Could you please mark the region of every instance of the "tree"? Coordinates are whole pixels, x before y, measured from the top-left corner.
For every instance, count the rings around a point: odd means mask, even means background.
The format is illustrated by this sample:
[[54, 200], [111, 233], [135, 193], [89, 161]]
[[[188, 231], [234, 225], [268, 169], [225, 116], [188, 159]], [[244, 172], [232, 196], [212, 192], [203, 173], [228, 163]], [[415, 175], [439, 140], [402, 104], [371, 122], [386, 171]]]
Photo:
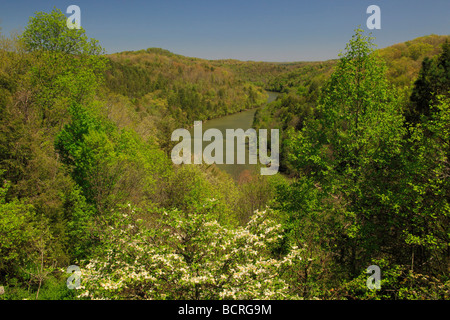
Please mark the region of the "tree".
[[[396, 199], [391, 199], [391, 193], [398, 193], [401, 187], [396, 183], [402, 172], [398, 171], [402, 149], [402, 140], [405, 133], [402, 116], [395, 97], [395, 92], [390, 88], [385, 74], [386, 68], [383, 62], [373, 50], [372, 38], [363, 35], [362, 30], [358, 29], [346, 48], [336, 68], [323, 89], [316, 112], [316, 117], [306, 121], [305, 126], [300, 132], [290, 131], [288, 143], [291, 162], [301, 177], [292, 187], [291, 198], [281, 197], [289, 203], [283, 205], [294, 210], [287, 215], [294, 237], [298, 239], [312, 239], [312, 245], [317, 244], [324, 246], [324, 250], [333, 252], [336, 261], [349, 268], [350, 274], [356, 275], [361, 267], [369, 261], [370, 257], [382, 251], [396, 236], [391, 228], [397, 229], [393, 223], [396, 212]], [[317, 242], [317, 237], [307, 235], [308, 230], [317, 232], [329, 240]], [[305, 221], [315, 222], [312, 229], [299, 229], [305, 225]]]
[[412, 107], [407, 116], [407, 120], [413, 123], [421, 122], [421, 116], [430, 117], [432, 110], [431, 106], [436, 105], [438, 95], [449, 95], [450, 87], [450, 44], [447, 40], [442, 46], [442, 52], [439, 56], [432, 58], [425, 58], [422, 63], [422, 67], [418, 77], [414, 84], [414, 87], [410, 98]]
[[46, 125], [50, 127], [61, 126], [62, 119], [66, 119], [68, 107], [73, 103], [79, 103], [88, 104], [92, 102], [97, 89], [103, 80], [103, 75], [106, 67], [105, 58], [100, 56], [103, 50], [95, 39], [88, 39], [83, 29], [67, 29], [65, 16], [59, 9], [55, 9], [50, 13], [37, 12], [35, 17], [31, 17], [29, 23], [20, 38], [33, 61], [30, 69], [26, 77], [27, 82], [24, 86], [29, 88], [33, 95], [33, 99], [40, 108], [41, 116]]
[[164, 211], [154, 228], [146, 228], [142, 220], [137, 219], [139, 212], [131, 207], [113, 214], [113, 223], [105, 229], [102, 237], [103, 243], [96, 255], [83, 267], [83, 277], [80, 298], [145, 299], [183, 299], [187, 300], [256, 299], [282, 299], [297, 298], [290, 291], [288, 279], [283, 278], [284, 273], [301, 260], [301, 249], [294, 247], [283, 257], [274, 257], [271, 248], [280, 240], [280, 225], [275, 223], [270, 217], [273, 213], [269, 211], [256, 212], [245, 227], [229, 229], [217, 222], [216, 200], [208, 199], [191, 213], [175, 210]]
[[431, 116], [426, 121], [411, 128], [411, 132], [405, 151], [409, 154], [404, 177], [406, 187], [403, 193], [403, 198], [405, 210], [401, 211], [404, 221], [402, 230], [406, 245], [404, 249], [405, 258], [409, 260], [412, 270], [440, 276], [447, 273], [450, 259], [450, 240], [448, 230], [450, 222], [450, 178], [450, 165], [449, 161], [450, 151], [450, 99], [442, 95], [436, 97], [437, 103], [431, 107]]
[[[70, 258], [69, 237], [68, 219], [73, 217], [66, 212], [67, 198], [77, 188], [65, 169], [55, 151], [54, 140], [56, 134], [68, 120], [69, 106], [77, 102], [91, 107], [104, 70], [104, 59], [99, 56], [101, 49], [95, 40], [87, 40], [83, 30], [68, 31], [65, 25], [65, 17], [59, 10], [54, 10], [51, 14], [37, 13], [17, 42], [13, 37], [9, 42], [3, 39], [0, 55], [0, 84], [2, 95], [1, 101], [0, 168], [5, 170], [5, 178], [12, 182], [1, 202], [0, 226], [2, 237], [2, 260], [10, 272], [11, 279], [15, 277], [20, 280], [37, 279], [37, 287], [44, 286], [47, 272], [55, 264], [67, 266]], [[14, 287], [14, 281], [4, 283]], [[4, 89], [8, 92], [3, 96]]]
[[169, 167], [169, 158], [151, 142], [146, 143], [135, 133], [130, 130], [120, 130], [112, 123], [105, 119], [93, 109], [75, 103], [70, 109], [71, 121], [65, 125], [55, 140], [55, 147], [74, 180], [80, 188], [87, 203], [95, 206], [96, 212], [101, 214], [119, 204], [132, 200], [134, 204], [142, 203], [150, 201], [156, 201], [158, 191], [157, 182], [166, 175]]
[[28, 51], [44, 51], [59, 52], [67, 54], [80, 55], [84, 54], [91, 55], [98, 55], [103, 52], [102, 48], [98, 45], [98, 41], [93, 39], [88, 39], [83, 28], [77, 29], [69, 29], [66, 22], [67, 18], [60, 10], [55, 8], [51, 13], [40, 12], [36, 12], [34, 17], [31, 17], [27, 26], [21, 37]]
[[21, 274], [20, 266], [25, 265], [28, 260], [28, 255], [31, 254], [30, 247], [38, 234], [38, 230], [35, 226], [35, 216], [34, 207], [16, 199], [10, 201], [6, 201], [6, 194], [10, 186], [7, 181], [3, 186], [0, 186], [0, 254], [2, 258], [0, 260], [0, 277], [3, 281], [7, 275], [12, 278]]

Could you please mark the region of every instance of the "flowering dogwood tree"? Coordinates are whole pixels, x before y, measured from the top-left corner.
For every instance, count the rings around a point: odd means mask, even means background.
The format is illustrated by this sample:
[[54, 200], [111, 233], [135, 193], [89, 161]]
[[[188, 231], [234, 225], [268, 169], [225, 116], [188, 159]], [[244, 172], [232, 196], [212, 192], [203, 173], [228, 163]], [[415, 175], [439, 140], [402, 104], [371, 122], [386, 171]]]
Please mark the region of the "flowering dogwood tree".
[[145, 226], [142, 220], [134, 219], [135, 213], [124, 214], [115, 225], [105, 231], [102, 249], [82, 270], [82, 284], [80, 297], [95, 299], [258, 299], [283, 299], [298, 298], [290, 294], [289, 284], [283, 279], [283, 273], [301, 260], [301, 250], [296, 247], [291, 248], [290, 252], [282, 257], [275, 258], [271, 250], [281, 238], [281, 226], [268, 218], [271, 209], [261, 212], [257, 211], [245, 227], [228, 228], [218, 223], [214, 209], [216, 200], [212, 199], [198, 208], [195, 214], [189, 214], [176, 210], [166, 211], [154, 226]]

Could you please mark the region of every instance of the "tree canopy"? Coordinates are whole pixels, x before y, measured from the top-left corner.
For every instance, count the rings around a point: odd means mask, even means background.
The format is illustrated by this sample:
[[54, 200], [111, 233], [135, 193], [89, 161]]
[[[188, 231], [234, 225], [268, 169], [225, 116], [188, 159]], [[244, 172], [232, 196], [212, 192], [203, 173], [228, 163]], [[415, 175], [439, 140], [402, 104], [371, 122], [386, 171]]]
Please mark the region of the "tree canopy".
[[81, 54], [96, 55], [103, 53], [103, 49], [98, 45], [98, 41], [94, 39], [88, 39], [83, 28], [77, 28], [69, 29], [67, 26], [67, 18], [59, 9], [55, 8], [51, 13], [40, 12], [36, 12], [35, 16], [31, 17], [27, 26], [21, 37], [24, 42], [25, 46], [28, 51], [53, 51], [77, 55]]

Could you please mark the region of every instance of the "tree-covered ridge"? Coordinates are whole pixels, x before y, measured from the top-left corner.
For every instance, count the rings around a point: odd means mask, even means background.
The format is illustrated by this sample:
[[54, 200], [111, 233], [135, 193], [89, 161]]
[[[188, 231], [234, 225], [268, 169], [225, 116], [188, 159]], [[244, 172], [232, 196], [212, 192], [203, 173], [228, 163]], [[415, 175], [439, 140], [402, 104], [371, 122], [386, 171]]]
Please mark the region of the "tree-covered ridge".
[[223, 60], [212, 60], [211, 63], [231, 70], [241, 78], [252, 82], [270, 91], [278, 91], [270, 85], [270, 82], [277, 77], [300, 67], [314, 64], [314, 62], [273, 62], [251, 61], [244, 61], [229, 59]]
[[[216, 62], [230, 68], [247, 79], [255, 82], [265, 87], [267, 90], [281, 92], [298, 91], [299, 95], [303, 95], [305, 91], [312, 90], [321, 85], [330, 75], [338, 60], [333, 60], [313, 62], [272, 63], [268, 62], [247, 62], [231, 60], [220, 60]], [[390, 82], [397, 86], [409, 86], [418, 75], [421, 65], [423, 59], [438, 55], [442, 51], [441, 46], [450, 36], [444, 35], [431, 35], [420, 37], [413, 40], [376, 50], [385, 61], [388, 67], [387, 75]]]
[[205, 120], [263, 105], [266, 99], [266, 94], [258, 87], [238, 77], [225, 68], [218, 67], [209, 61], [195, 58], [190, 58], [174, 54], [168, 51], [156, 48], [150, 48], [134, 52], [122, 52], [117, 54], [109, 55], [110, 67], [106, 74], [106, 86], [112, 91], [134, 99], [139, 99], [151, 95], [151, 99], [161, 99], [167, 101], [169, 112], [176, 122], [184, 126], [191, 125], [194, 120]]
[[387, 75], [390, 82], [397, 86], [410, 86], [414, 82], [418, 75], [422, 65], [422, 61], [426, 58], [430, 58], [439, 55], [442, 51], [442, 44], [446, 41], [450, 41], [450, 35], [427, 35], [429, 36], [420, 37], [413, 40], [397, 44], [381, 49], [377, 50], [386, 63], [388, 68]]
[[[316, 109], [317, 101], [321, 93], [321, 89], [334, 70], [338, 61], [334, 60], [324, 61], [301, 66], [296, 66], [294, 70], [281, 74], [269, 82], [273, 85], [272, 89], [283, 93], [278, 100], [269, 105], [259, 109], [255, 121], [255, 126], [259, 128], [278, 128], [283, 131], [289, 127], [301, 129], [306, 118], [313, 116]], [[413, 103], [409, 101], [409, 97], [412, 93], [414, 83], [419, 75], [423, 63], [431, 64], [431, 57], [435, 60], [443, 52], [442, 45], [449, 40], [450, 36], [444, 36], [430, 35], [381, 49], [374, 48], [374, 53], [378, 54], [385, 63], [387, 68], [386, 75], [390, 84], [403, 90], [398, 93], [405, 100], [401, 107], [405, 109], [405, 115], [409, 114], [406, 119], [410, 120], [413, 114], [417, 117]], [[442, 77], [436, 73], [431, 81], [437, 85]], [[282, 156], [282, 170], [288, 170], [283, 159], [287, 158]], [[425, 92], [430, 92], [429, 88], [425, 88]], [[445, 89], [438, 92], [445, 94]]]
[[[210, 166], [173, 166], [167, 153], [172, 130], [191, 121], [220, 115], [212, 112], [198, 113], [186, 102], [191, 97], [202, 98], [200, 94], [207, 87], [213, 95], [223, 92], [223, 99], [218, 98], [212, 102], [231, 107], [229, 112], [255, 106], [248, 101], [252, 92], [263, 92], [250, 84], [218, 74], [219, 81], [212, 81], [213, 72], [182, 57], [176, 68], [166, 70], [168, 87], [134, 98], [117, 93], [107, 87], [105, 75], [111, 67], [109, 59], [101, 54], [102, 50], [98, 43], [87, 38], [83, 29], [71, 33], [69, 39], [64, 32], [67, 17], [57, 9], [49, 13], [39, 13], [32, 19], [21, 37], [0, 37], [0, 111], [0, 282], [6, 292], [0, 299], [74, 299], [79, 293], [66, 288], [66, 268], [73, 263], [85, 268], [84, 260], [103, 256], [111, 238], [104, 238], [105, 231], [121, 224], [131, 205], [138, 214], [132, 216], [133, 221], [141, 221], [144, 234], [168, 213], [174, 219], [179, 215], [193, 216], [209, 203], [208, 199], [214, 199], [214, 209], [208, 223], [217, 223], [218, 230], [233, 230], [239, 225], [244, 226], [250, 220], [254, 210], [263, 209], [275, 192], [271, 181], [249, 177], [246, 184], [237, 184], [227, 175]], [[188, 76], [177, 81], [178, 67], [197, 72], [198, 83], [188, 83]], [[41, 33], [43, 46], [33, 45], [42, 25], [46, 25], [49, 33]], [[77, 43], [81, 49], [74, 53], [65, 51], [67, 41]], [[129, 73], [121, 79], [126, 85], [138, 80]], [[203, 227], [194, 220], [187, 219], [188, 229]], [[174, 56], [160, 50], [151, 49], [161, 56]], [[261, 101], [265, 100], [265, 95], [260, 95]], [[153, 74], [144, 69], [144, 74]]]
[[170, 139], [172, 131], [181, 127], [189, 127], [193, 125], [194, 121], [211, 119], [248, 109], [259, 107], [266, 102], [267, 95], [262, 88], [240, 78], [228, 69], [220, 67], [207, 60], [181, 56], [159, 48], [148, 48], [150, 49], [131, 52], [123, 52], [106, 56], [107, 62], [107, 67], [105, 71], [105, 83], [103, 92], [108, 102], [107, 116], [114, 121], [121, 127], [132, 127], [145, 138], [154, 140], [165, 152], [169, 153], [174, 144]]

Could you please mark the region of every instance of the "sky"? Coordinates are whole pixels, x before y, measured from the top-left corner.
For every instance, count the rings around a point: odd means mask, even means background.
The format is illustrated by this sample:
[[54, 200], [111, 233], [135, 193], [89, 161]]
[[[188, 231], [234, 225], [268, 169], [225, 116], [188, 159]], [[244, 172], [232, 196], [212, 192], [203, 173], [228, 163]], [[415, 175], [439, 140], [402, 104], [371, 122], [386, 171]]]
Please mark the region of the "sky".
[[314, 61], [336, 59], [359, 25], [367, 31], [366, 21], [371, 16], [365, 12], [370, 5], [378, 5], [381, 10], [381, 30], [370, 30], [379, 48], [431, 34], [446, 35], [450, 34], [450, 0], [308, 0], [239, 0], [216, 1], [212, 0], [161, 0], [157, 1], [95, 0], [43, 0], [0, 0], [0, 26], [4, 34], [23, 31], [30, 17], [37, 11], [49, 12], [55, 7], [65, 13], [69, 5], [78, 5], [81, 10], [81, 24], [89, 37], [99, 40], [102, 47], [109, 53], [145, 49], [151, 47], [163, 48], [178, 54], [207, 59], [233, 59], [259, 61]]

